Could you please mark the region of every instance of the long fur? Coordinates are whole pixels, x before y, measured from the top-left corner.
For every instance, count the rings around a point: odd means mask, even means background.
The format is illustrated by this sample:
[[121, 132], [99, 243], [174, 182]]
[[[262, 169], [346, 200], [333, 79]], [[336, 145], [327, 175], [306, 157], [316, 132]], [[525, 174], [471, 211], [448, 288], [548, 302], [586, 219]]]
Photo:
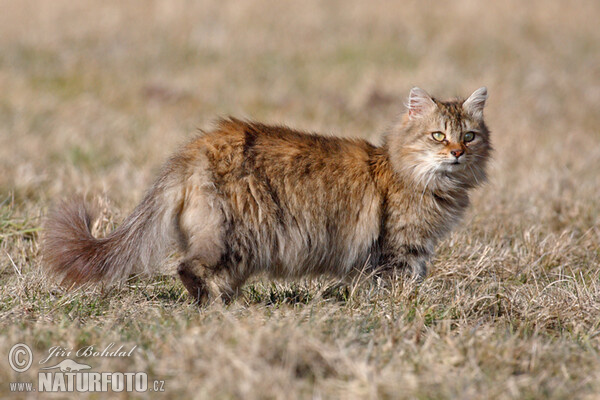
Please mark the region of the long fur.
[[[199, 303], [215, 297], [231, 298], [250, 276], [264, 274], [273, 277], [292, 278], [324, 274], [347, 278], [364, 269], [405, 270], [420, 278], [424, 277], [436, 244], [461, 217], [469, 202], [468, 191], [483, 181], [491, 147], [482, 111], [488, 93], [482, 87], [469, 100], [437, 101], [420, 89], [412, 91], [426, 107], [414, 107], [386, 137], [383, 145], [377, 148], [365, 141], [309, 134], [284, 127], [230, 119], [221, 120], [217, 127], [192, 141], [167, 162], [160, 176], [139, 205], [120, 227], [104, 238], [94, 238], [90, 232], [92, 215], [81, 201], [63, 203], [48, 216], [44, 237], [45, 264], [67, 284], [118, 280], [137, 272], [148, 272], [174, 241], [184, 254], [178, 270], [182, 282]], [[462, 139], [466, 131], [476, 132], [475, 140], [466, 144]], [[442, 142], [432, 139], [432, 131], [444, 132], [446, 140]], [[451, 151], [463, 151], [462, 158], [455, 160]]]
[[43, 244], [43, 257], [48, 270], [59, 277], [65, 285], [79, 285], [104, 280], [110, 282], [118, 281], [136, 273], [150, 273], [154, 262], [160, 260], [173, 242], [173, 231], [172, 216], [178, 204], [178, 188], [173, 188], [169, 171], [162, 176], [148, 192], [143, 200], [118, 228], [104, 238], [95, 238], [91, 232], [91, 226], [96, 214], [95, 209], [87, 205], [81, 197], [61, 202], [47, 216], [44, 227]]

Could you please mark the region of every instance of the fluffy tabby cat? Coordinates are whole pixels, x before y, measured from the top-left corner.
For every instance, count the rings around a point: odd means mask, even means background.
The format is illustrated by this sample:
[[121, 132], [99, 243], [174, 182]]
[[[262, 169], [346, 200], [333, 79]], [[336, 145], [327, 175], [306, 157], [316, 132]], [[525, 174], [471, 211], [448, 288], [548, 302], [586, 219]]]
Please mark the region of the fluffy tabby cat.
[[183, 283], [195, 300], [202, 304], [215, 298], [230, 299], [249, 277], [262, 273], [275, 278], [294, 278], [324, 274], [345, 277], [366, 269], [408, 270], [417, 278], [424, 277], [436, 244], [460, 218], [469, 202], [468, 191], [486, 179], [485, 168], [491, 148], [488, 130], [482, 117], [487, 91], [483, 86], [465, 100], [438, 101], [419, 88], [411, 89], [406, 116], [386, 135], [383, 145], [376, 147], [363, 140], [323, 136], [231, 118], [220, 121], [216, 129], [203, 133], [185, 146], [166, 163], [158, 179], [137, 207], [121, 226], [104, 238], [94, 238], [90, 232], [92, 218], [83, 201], [64, 202], [47, 219], [44, 236], [44, 259], [51, 272], [62, 277], [64, 284], [79, 284], [104, 280], [113, 281], [125, 278], [134, 272], [148, 272], [175, 241], [184, 254], [177, 271]]

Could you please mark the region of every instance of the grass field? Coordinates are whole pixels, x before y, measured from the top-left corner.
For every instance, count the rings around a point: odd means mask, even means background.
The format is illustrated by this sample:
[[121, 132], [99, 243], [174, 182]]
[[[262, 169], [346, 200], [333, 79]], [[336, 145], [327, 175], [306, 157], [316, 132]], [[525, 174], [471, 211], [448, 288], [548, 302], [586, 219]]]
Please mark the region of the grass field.
[[[166, 398], [446, 398], [477, 399], [600, 398], [600, 38], [598, 1], [528, 1], [478, 2], [473, 0], [388, 2], [328, 1], [280, 2], [88, 1], [47, 1], [0, 2], [0, 366], [0, 396], [10, 395], [8, 382], [37, 381], [38, 363], [52, 345], [76, 349], [87, 345], [137, 347], [130, 358], [78, 358], [98, 371], [142, 371], [165, 382]], [[496, 148], [489, 183], [474, 193], [473, 203], [463, 223], [439, 247], [428, 278], [419, 287], [405, 282], [380, 283], [366, 279], [347, 288], [332, 288], [331, 282], [253, 282], [234, 304], [197, 310], [171, 272], [175, 259], [167, 261], [162, 275], [117, 286], [66, 292], [43, 275], [39, 238], [43, 216], [55, 200], [80, 192], [102, 203], [103, 213], [96, 232], [104, 233], [115, 227], [138, 202], [166, 157], [199, 128], [209, 128], [216, 117], [229, 114], [339, 135], [377, 139], [402, 112], [409, 89], [416, 84], [441, 97], [465, 95], [486, 84], [490, 94], [486, 114]], [[21, 341], [33, 349], [34, 363], [30, 370], [19, 375], [8, 366], [9, 349]]]

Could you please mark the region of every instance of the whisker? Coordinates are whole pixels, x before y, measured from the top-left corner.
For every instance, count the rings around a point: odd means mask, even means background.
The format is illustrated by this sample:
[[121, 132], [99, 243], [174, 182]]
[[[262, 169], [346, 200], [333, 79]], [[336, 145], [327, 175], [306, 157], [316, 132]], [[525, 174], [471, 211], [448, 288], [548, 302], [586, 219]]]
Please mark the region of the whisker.
[[467, 165], [471, 171], [473, 175], [473, 177], [477, 183], [479, 186], [480, 184], [480, 183], [474, 170], [472, 167], [473, 166]]
[[420, 200], [420, 205], [422, 205], [424, 197], [424, 195], [427, 189], [429, 184], [435, 175], [436, 174], [432, 172], [424, 187], [423, 190]]

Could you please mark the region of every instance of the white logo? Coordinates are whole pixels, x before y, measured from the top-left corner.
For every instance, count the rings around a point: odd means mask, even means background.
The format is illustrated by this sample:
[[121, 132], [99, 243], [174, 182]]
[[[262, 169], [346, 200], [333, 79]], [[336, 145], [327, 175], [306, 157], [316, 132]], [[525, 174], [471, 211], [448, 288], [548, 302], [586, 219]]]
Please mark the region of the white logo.
[[30, 347], [25, 344], [19, 343], [13, 346], [10, 351], [8, 357], [11, 368], [15, 371], [21, 373], [27, 371], [31, 367], [33, 359], [33, 355]]
[[[92, 366], [65, 357], [130, 357], [138, 345], [134, 346], [128, 351], [124, 350], [124, 346], [115, 347], [115, 343], [111, 343], [103, 349], [96, 350], [93, 345], [86, 346], [77, 350], [60, 346], [53, 346], [48, 350], [49, 354], [46, 358], [40, 360], [38, 364], [44, 364], [52, 358], [65, 358], [61, 361], [54, 361], [54, 365], [46, 367], [40, 367], [37, 375], [38, 381], [36, 386], [34, 382], [9, 382], [10, 392], [85, 392], [89, 393], [100, 392], [164, 392], [164, 380], [149, 380], [146, 372], [100, 372], [86, 371], [92, 369]], [[33, 362], [33, 354], [31, 349], [27, 344], [17, 343], [10, 349], [8, 357], [11, 368], [15, 371], [21, 373], [29, 370]]]
[[91, 366], [86, 364], [82, 364], [70, 359], [66, 359], [53, 366], [41, 368], [39, 369], [44, 370], [48, 370], [52, 369], [59, 368], [61, 372], [75, 372], [87, 369], [91, 369]]

